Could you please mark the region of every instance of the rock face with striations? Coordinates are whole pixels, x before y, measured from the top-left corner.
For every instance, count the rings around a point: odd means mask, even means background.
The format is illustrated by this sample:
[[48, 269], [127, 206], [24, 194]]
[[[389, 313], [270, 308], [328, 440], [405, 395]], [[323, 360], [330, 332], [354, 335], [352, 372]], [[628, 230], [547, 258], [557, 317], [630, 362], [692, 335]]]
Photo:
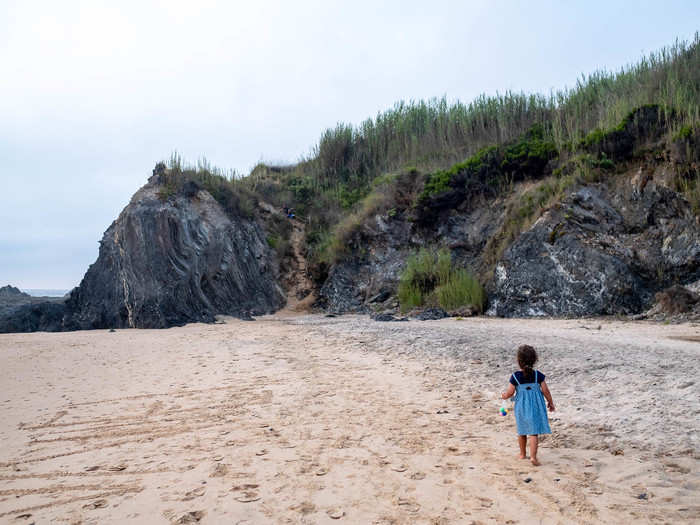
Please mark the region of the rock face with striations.
[[476, 267], [481, 264], [484, 245], [503, 222], [503, 202], [497, 199], [488, 206], [475, 207], [462, 213], [451, 214], [429, 226], [418, 227], [403, 213], [390, 218], [380, 215], [375, 215], [365, 222], [350, 242], [353, 254], [332, 266], [320, 291], [318, 306], [335, 313], [355, 312], [364, 313], [371, 311], [377, 305], [387, 299], [393, 301], [401, 272], [409, 255], [422, 247], [431, 247], [439, 243], [449, 248], [457, 264], [461, 266]]
[[[553, 316], [566, 317], [639, 313], [650, 307], [656, 293], [674, 284], [684, 285], [700, 279], [700, 222], [689, 203], [671, 185], [672, 167], [666, 162], [650, 166], [643, 165], [601, 182], [578, 185], [561, 202], [545, 212], [532, 226], [518, 235], [496, 263], [492, 278], [485, 283], [489, 299], [488, 314], [506, 317]], [[332, 266], [321, 289], [319, 305], [333, 312], [367, 312], [376, 307], [374, 296], [394, 295], [407, 255], [423, 246], [446, 245], [459, 266], [477, 269], [484, 268], [488, 240], [504, 223], [503, 202], [496, 199], [465, 209], [444, 213], [430, 225], [418, 226], [400, 217], [372, 217], [365, 221], [351, 241], [352, 255]]]
[[640, 169], [636, 176], [624, 179], [615, 187], [602, 184], [581, 188], [540, 218], [529, 231], [523, 233], [507, 250], [495, 270], [490, 313], [502, 316], [573, 316], [638, 313], [649, 306], [656, 292], [674, 283], [686, 284], [700, 278], [700, 226], [688, 203], [675, 192], [656, 181], [663, 179], [663, 166], [651, 178]]
[[217, 313], [242, 317], [273, 312], [284, 304], [284, 293], [276, 281], [274, 256], [258, 223], [246, 217], [228, 215], [212, 196], [192, 183], [176, 195], [164, 200], [159, 197], [158, 175], [154, 175], [134, 196], [115, 222], [107, 229], [100, 244], [98, 259], [88, 270], [79, 287], [72, 292], [67, 302], [63, 329], [82, 329], [120, 327], [160, 328], [200, 321], [211, 322]]

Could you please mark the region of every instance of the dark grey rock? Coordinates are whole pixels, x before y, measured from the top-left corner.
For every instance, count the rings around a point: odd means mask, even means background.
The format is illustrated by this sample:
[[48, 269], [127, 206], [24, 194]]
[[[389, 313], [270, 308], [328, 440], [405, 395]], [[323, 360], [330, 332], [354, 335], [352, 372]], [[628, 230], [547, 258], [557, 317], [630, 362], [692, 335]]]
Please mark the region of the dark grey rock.
[[375, 314], [371, 314], [370, 317], [372, 320], [380, 322], [390, 322], [398, 320], [391, 314], [385, 313], [377, 313]]
[[[19, 331], [31, 331], [28, 327], [40, 327], [35, 330], [50, 331], [56, 322], [57, 308], [44, 306], [44, 303], [63, 305], [65, 298], [55, 297], [35, 297], [23, 292], [15, 287], [8, 285], [0, 288], [0, 332], [18, 331], [15, 328], [22, 327], [28, 328]], [[49, 316], [43, 322], [40, 318], [43, 314]]]
[[22, 298], [27, 298], [32, 297], [28, 294], [23, 292], [19, 289], [10, 285], [5, 285], [7, 286], [0, 287], [0, 301], [4, 300]]
[[604, 186], [581, 188], [537, 221], [530, 230], [521, 234], [509, 248], [496, 266], [489, 313], [501, 316], [583, 316], [605, 314], [636, 314], [648, 307], [656, 292], [674, 281], [688, 282], [697, 279], [700, 272], [700, 229], [687, 203], [671, 190], [653, 183], [646, 183], [640, 190], [632, 179], [624, 187], [612, 189]]
[[[414, 244], [411, 239], [412, 224], [402, 220], [388, 220], [385, 216], [378, 215], [371, 218], [350, 241], [351, 255], [333, 266], [319, 292], [318, 305], [328, 311], [339, 313], [369, 313], [369, 303], [387, 301], [394, 292], [398, 283], [398, 277], [407, 256]], [[363, 246], [371, 246], [371, 251], [363, 255], [355, 255], [362, 252]]]
[[409, 313], [409, 317], [414, 319], [423, 321], [432, 320], [437, 320], [445, 318], [449, 316], [447, 312], [441, 308], [437, 307], [432, 307], [419, 310], [414, 310], [413, 312]]
[[385, 289], [377, 294], [369, 298], [366, 302], [371, 304], [374, 303], [382, 303], [391, 297], [392, 293], [391, 290]]
[[375, 313], [370, 315], [370, 318], [375, 321], [382, 322], [400, 322], [409, 320], [405, 317], [396, 317], [393, 313], [382, 312], [380, 313]]
[[332, 267], [320, 291], [318, 306], [329, 311], [342, 313], [346, 312], [369, 313], [369, 305], [386, 301], [396, 301], [392, 297], [397, 289], [399, 278], [408, 256], [422, 247], [431, 247], [442, 245], [449, 247], [458, 266], [476, 269], [483, 265], [483, 249], [488, 240], [499, 228], [503, 219], [504, 203], [497, 198], [486, 205], [459, 212], [453, 210], [440, 220], [419, 226], [405, 217], [390, 219], [383, 215], [375, 215], [365, 222], [349, 242], [352, 255], [339, 262]]
[[254, 219], [228, 214], [208, 192], [199, 189], [195, 183], [189, 184], [175, 196], [163, 201], [159, 196], [159, 174], [155, 176], [132, 197], [131, 201], [104, 234], [96, 262], [90, 266], [79, 287], [73, 290], [65, 301], [27, 305], [0, 316], [1, 332], [137, 327], [142, 328], [162, 328], [193, 322], [214, 322], [216, 314], [222, 314], [253, 320], [252, 316], [274, 312], [284, 304], [284, 293], [277, 281], [276, 255], [268, 245], [262, 228]]
[[359, 278], [362, 272], [359, 264], [350, 261], [337, 264], [332, 268], [327, 279], [321, 288], [317, 305], [329, 312], [334, 313], [346, 313], [350, 312], [359, 313], [366, 313], [370, 310], [364, 303], [364, 294], [360, 287], [363, 284]]
[[253, 316], [272, 312], [284, 305], [284, 294], [276, 281], [273, 269], [274, 254], [268, 245], [261, 227], [251, 219], [228, 215], [207, 191], [197, 190], [196, 184], [186, 185], [185, 191], [165, 201], [158, 197], [159, 184], [153, 180], [136, 193], [129, 204], [104, 234], [97, 261], [89, 268], [79, 287], [72, 292], [67, 303], [69, 314], [65, 322], [66, 329], [83, 329], [117, 327], [161, 328], [198, 321], [213, 322], [216, 314], [230, 315], [250, 320]]
[[464, 306], [448, 312], [450, 317], [470, 317], [476, 315], [478, 312], [476, 308], [472, 306]]
[[38, 303], [23, 304], [6, 313], [0, 317], [0, 333], [30, 332], [41, 331], [58, 331], [62, 329], [64, 316], [66, 312], [66, 305], [62, 302], [42, 302]]

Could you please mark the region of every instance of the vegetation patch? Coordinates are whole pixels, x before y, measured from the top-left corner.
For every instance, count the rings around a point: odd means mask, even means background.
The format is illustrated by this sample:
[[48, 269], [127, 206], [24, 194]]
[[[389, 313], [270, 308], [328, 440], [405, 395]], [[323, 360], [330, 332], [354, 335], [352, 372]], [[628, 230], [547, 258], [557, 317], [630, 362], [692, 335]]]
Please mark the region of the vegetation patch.
[[464, 268], [456, 268], [453, 264], [449, 250], [443, 249], [435, 251], [424, 248], [407, 258], [405, 268], [400, 277], [397, 295], [399, 300], [401, 311], [406, 312], [417, 307], [429, 305], [438, 305], [446, 310], [452, 310], [465, 306], [471, 306], [481, 313], [485, 305], [485, 296], [483, 288], [477, 280]]
[[436, 208], [443, 211], [481, 195], [494, 197], [506, 190], [512, 183], [526, 178], [541, 176], [550, 160], [556, 157], [558, 153], [553, 141], [545, 137], [544, 128], [540, 125], [534, 125], [516, 141], [508, 145], [486, 147], [464, 161], [453, 165], [450, 169], [434, 172], [427, 177], [424, 187], [415, 204], [417, 218], [420, 223], [434, 218]]
[[206, 190], [223, 208], [228, 215], [253, 218], [259, 197], [244, 184], [237, 173], [233, 171], [227, 174], [217, 168], [211, 166], [205, 159], [201, 159], [195, 166], [185, 165], [178, 153], [173, 153], [168, 163], [161, 162], [157, 164], [153, 172], [159, 178], [160, 188], [158, 192], [159, 198], [164, 201], [181, 194], [191, 197], [200, 189]]
[[624, 117], [618, 125], [609, 130], [595, 129], [583, 138], [579, 143], [579, 147], [598, 156], [604, 155], [616, 161], [628, 159], [632, 156], [636, 148], [644, 141], [657, 140], [666, 130], [673, 113], [667, 110], [658, 104], [646, 104], [632, 110]]
[[[205, 161], [192, 168], [172, 159], [163, 178], [159, 196], [166, 201], [186, 191], [187, 181], [208, 190], [229, 213], [252, 214], [257, 198], [279, 207], [290, 206], [306, 221], [307, 253], [314, 275], [323, 280], [329, 265], [350, 253], [359, 254], [365, 249], [361, 226], [373, 215], [381, 215], [388, 221], [411, 220], [424, 225], [433, 224], [442, 211], [472, 205], [472, 200], [509, 195], [517, 182], [531, 179], [535, 184], [522, 195], [510, 196], [504, 229], [486, 246], [495, 255], [502, 252], [513, 238], [560, 198], [563, 190], [573, 184], [596, 182], [621, 169], [621, 165], [646, 142], [667, 137], [678, 169], [677, 186], [697, 211], [700, 207], [698, 176], [698, 126], [700, 122], [700, 34], [689, 42], [679, 42], [620, 70], [595, 72], [579, 80], [574, 87], [545, 95], [506, 92], [496, 96], [481, 96], [468, 103], [450, 102], [444, 98], [396, 103], [393, 107], [357, 125], [342, 123], [323, 132], [310, 154], [289, 165], [258, 164], [245, 179], [211, 168]], [[561, 153], [558, 169], [551, 173], [556, 157]], [[283, 237], [278, 232], [268, 229], [267, 235]]]
[[674, 182], [675, 190], [681, 193], [689, 203], [695, 215], [700, 217], [700, 125], [684, 125], [674, 134], [670, 144], [671, 160], [675, 163], [676, 174]]
[[[353, 252], [362, 248], [361, 230], [363, 225], [374, 216], [381, 215], [387, 220], [397, 219], [412, 204], [417, 188], [423, 176], [416, 169], [409, 169], [400, 173], [383, 174], [372, 181], [370, 185], [371, 190], [366, 196], [354, 205], [352, 211], [346, 214], [333, 227], [325, 228], [319, 224], [312, 224], [307, 233], [307, 257], [313, 265], [327, 267]], [[318, 274], [323, 275], [322, 269]]]

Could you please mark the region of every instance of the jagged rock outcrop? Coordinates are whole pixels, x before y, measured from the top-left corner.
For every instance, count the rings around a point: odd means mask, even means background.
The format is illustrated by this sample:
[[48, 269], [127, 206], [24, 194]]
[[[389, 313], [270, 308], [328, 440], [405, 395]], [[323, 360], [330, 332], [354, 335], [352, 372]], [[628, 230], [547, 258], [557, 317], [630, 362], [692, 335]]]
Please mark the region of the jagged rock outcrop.
[[[578, 143], [558, 152], [535, 127], [514, 143], [485, 148], [463, 162], [420, 178], [400, 175], [393, 189], [377, 196], [391, 201], [378, 215], [367, 217], [353, 228], [346, 252], [330, 270], [321, 290], [320, 305], [334, 312], [384, 310], [387, 304], [372, 305], [370, 298], [380, 292], [395, 293], [407, 256], [422, 247], [449, 247], [453, 262], [478, 274], [486, 288], [492, 316], [580, 316], [606, 314], [636, 314], [650, 307], [655, 293], [673, 284], [685, 284], [700, 278], [700, 224], [697, 213], [698, 130], [686, 127], [672, 137], [668, 129], [678, 115], [657, 105], [644, 105], [629, 113], [618, 126], [609, 130], [594, 130]], [[396, 199], [402, 191], [413, 198]]]
[[5, 285], [7, 286], [0, 287], [0, 302], [11, 301], [15, 300], [19, 298], [30, 298], [29, 294], [23, 292], [19, 289], [10, 285]]
[[[579, 316], [640, 313], [651, 306], [655, 293], [673, 284], [684, 284], [700, 279], [700, 222], [687, 201], [672, 186], [673, 165], [663, 161], [648, 163], [641, 160], [638, 166], [604, 180], [575, 186], [561, 202], [545, 212], [535, 223], [517, 236], [494, 266], [493, 279], [485, 283], [489, 298], [489, 314], [501, 316]], [[488, 267], [488, 240], [505, 225], [504, 202], [498, 198], [465, 207], [449, 210], [429, 225], [419, 225], [404, 217], [373, 216], [364, 222], [353, 237], [350, 255], [332, 267], [321, 289], [321, 306], [332, 312], [364, 312], [386, 308], [384, 304], [372, 304], [372, 298], [381, 292], [393, 294], [408, 254], [423, 246], [449, 246], [456, 264], [479, 271]]]
[[674, 285], [662, 291], [655, 294], [655, 302], [649, 310], [635, 316], [634, 319], [649, 319], [658, 321], [675, 322], [700, 321], [700, 280], [693, 283], [689, 283], [684, 286]]
[[65, 310], [65, 298], [45, 297], [34, 297], [10, 285], [0, 288], [0, 333], [12, 332], [49, 331], [55, 330], [62, 326], [62, 321]]
[[[174, 194], [164, 198], [157, 174], [132, 197], [127, 206], [104, 234], [96, 262], [89, 267], [80, 285], [72, 291], [67, 299], [31, 304], [29, 300], [0, 316], [0, 332], [49, 331], [123, 327], [162, 328], [198, 321], [213, 322], [216, 314], [223, 314], [246, 318], [275, 311], [285, 303], [284, 291], [279, 287], [276, 254], [268, 245], [261, 225], [254, 218], [228, 212], [208, 193], [190, 180]], [[3, 289], [6, 295], [13, 291]]]
[[58, 331], [62, 329], [66, 308], [65, 303], [61, 300], [56, 302], [44, 301], [37, 303], [26, 303], [4, 311], [0, 316], [0, 333], [30, 332], [41, 331]]
[[209, 193], [190, 182], [176, 195], [163, 200], [159, 195], [158, 178], [156, 174], [132, 198], [130, 203], [105, 233], [101, 242], [98, 259], [88, 270], [79, 287], [72, 292], [67, 302], [68, 313], [64, 322], [64, 329], [79, 329], [119, 327], [161, 328], [197, 321], [212, 322], [216, 314], [239, 316], [257, 315], [273, 312], [284, 304], [284, 295], [275, 278], [274, 254], [268, 245], [261, 227], [252, 219], [228, 214]]
[[[390, 220], [378, 215], [366, 224], [356, 239], [350, 256], [334, 265], [320, 290], [317, 305], [330, 312], [339, 313], [353, 312], [364, 313], [369, 311], [370, 300], [376, 296], [387, 297], [394, 292], [400, 271], [403, 267], [407, 255], [412, 245], [421, 240], [413, 238], [410, 224], [402, 220]], [[357, 255], [359, 245], [368, 248], [363, 254]]]
[[664, 167], [660, 167], [655, 174], [643, 175], [642, 170], [635, 176], [625, 178], [616, 186], [600, 184], [582, 187], [545, 214], [510, 246], [496, 267], [491, 298], [490, 313], [501, 316], [573, 316], [638, 313], [649, 306], [656, 292], [673, 283], [683, 284], [697, 280], [700, 275], [700, 226], [688, 203], [675, 192], [656, 181], [662, 179]]
[[332, 267], [320, 291], [318, 306], [335, 313], [355, 312], [360, 313], [367, 312], [384, 301], [393, 302], [399, 278], [407, 257], [418, 248], [439, 243], [448, 247], [459, 265], [475, 268], [482, 264], [483, 249], [487, 241], [502, 224], [504, 205], [502, 199], [494, 199], [487, 205], [470, 208], [461, 212], [451, 213], [429, 225], [418, 225], [403, 213], [390, 218], [383, 215], [375, 215], [363, 224], [354, 237], [350, 249], [352, 253]]
[[17, 288], [10, 285], [7, 285], [0, 288], [0, 318], [8, 314], [22, 305], [31, 303], [31, 296], [23, 292]]

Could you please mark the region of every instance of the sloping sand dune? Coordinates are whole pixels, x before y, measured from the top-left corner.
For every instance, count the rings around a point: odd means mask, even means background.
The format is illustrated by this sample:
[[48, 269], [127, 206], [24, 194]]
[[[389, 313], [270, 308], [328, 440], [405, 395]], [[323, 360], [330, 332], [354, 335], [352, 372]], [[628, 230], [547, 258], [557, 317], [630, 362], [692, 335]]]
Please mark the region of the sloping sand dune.
[[[277, 316], [246, 322], [231, 320], [221, 325], [193, 325], [161, 331], [137, 330], [0, 335], [0, 523], [428, 523], [690, 523], [700, 521], [699, 416], [700, 347], [697, 327], [615, 322], [469, 319], [383, 324], [352, 316], [330, 319], [317, 316]], [[517, 458], [513, 416], [499, 417], [497, 397], [513, 367], [514, 346], [525, 342], [537, 346], [558, 410], [552, 417], [553, 435], [543, 442], [539, 468]]]

